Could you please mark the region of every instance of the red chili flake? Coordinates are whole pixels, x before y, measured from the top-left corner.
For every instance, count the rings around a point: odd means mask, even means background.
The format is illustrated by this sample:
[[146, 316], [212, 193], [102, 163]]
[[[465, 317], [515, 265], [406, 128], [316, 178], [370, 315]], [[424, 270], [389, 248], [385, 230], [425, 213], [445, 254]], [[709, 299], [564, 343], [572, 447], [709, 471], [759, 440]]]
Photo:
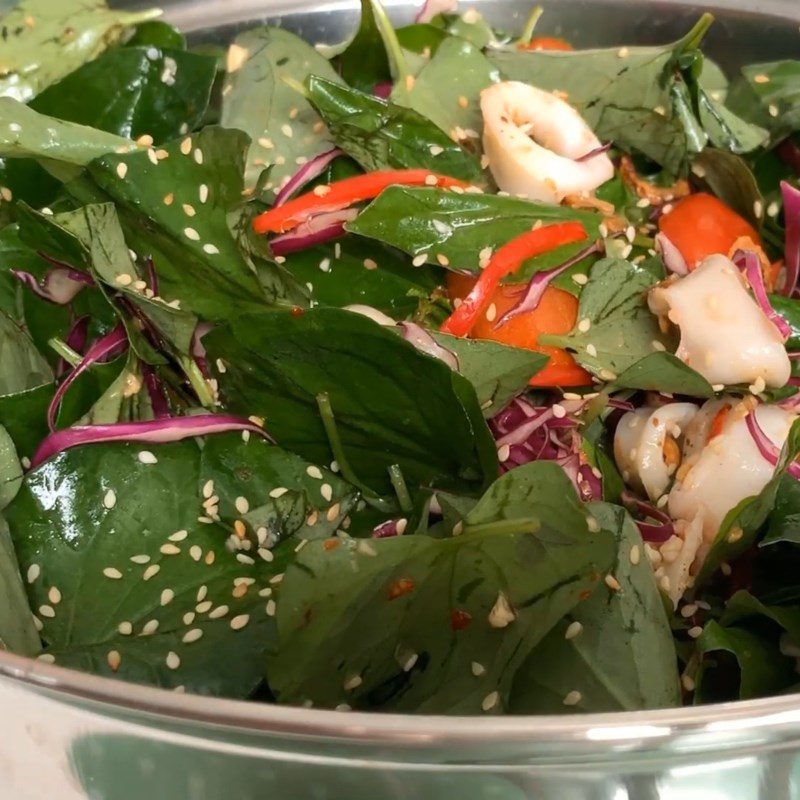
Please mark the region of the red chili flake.
[[290, 313], [294, 317], [298, 317], [302, 316], [305, 312], [301, 307], [296, 306], [292, 308]]
[[400, 578], [391, 584], [388, 589], [387, 596], [390, 601], [398, 598], [413, 591], [415, 587], [414, 581], [408, 578]]
[[338, 539], [328, 539], [324, 541], [323, 546], [324, 549], [330, 551], [336, 549], [340, 545], [341, 541]]
[[579, 600], [583, 601], [588, 599], [592, 594], [592, 590], [583, 590], [579, 595]]
[[451, 627], [453, 631], [463, 630], [471, 624], [472, 618], [471, 614], [469, 612], [462, 610], [456, 609], [451, 611]]

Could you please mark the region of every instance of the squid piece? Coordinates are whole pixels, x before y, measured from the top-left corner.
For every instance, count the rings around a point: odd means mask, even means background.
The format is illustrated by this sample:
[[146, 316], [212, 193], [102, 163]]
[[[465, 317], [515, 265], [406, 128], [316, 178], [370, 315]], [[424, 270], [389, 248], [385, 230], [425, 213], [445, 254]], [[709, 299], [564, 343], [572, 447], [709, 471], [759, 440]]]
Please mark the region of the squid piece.
[[687, 276], [663, 283], [650, 291], [649, 300], [650, 311], [680, 327], [681, 340], [676, 355], [714, 385], [747, 384], [756, 387], [755, 391], [785, 386], [790, 376], [791, 367], [781, 334], [749, 294], [745, 280], [735, 265], [724, 255], [711, 255]]
[[626, 482], [637, 490], [645, 492], [654, 503], [665, 493], [680, 462], [680, 441], [684, 431], [699, 409], [692, 403], [672, 403], [655, 409], [645, 407], [625, 414], [618, 424], [614, 441], [614, 451], [616, 462]]
[[492, 85], [481, 93], [481, 108], [484, 124], [483, 143], [490, 169], [499, 188], [513, 195], [521, 195], [536, 201], [557, 204], [568, 195], [578, 195], [591, 192], [614, 175], [613, 163], [605, 152], [599, 152], [583, 160], [578, 160], [603, 146], [579, 113], [565, 101], [550, 93], [520, 82], [509, 81]]
[[[752, 401], [729, 398], [705, 404], [689, 426], [686, 433], [687, 446], [682, 464], [668, 499], [668, 511], [675, 520], [692, 521], [699, 518], [702, 525], [703, 543], [699, 549], [698, 560], [702, 562], [727, 513], [745, 499], [760, 493], [775, 473], [775, 467], [763, 457], [747, 426], [746, 417], [752, 408]], [[760, 427], [777, 448], [782, 448], [797, 415], [778, 406], [760, 404], [752, 411]], [[705, 444], [701, 448], [698, 443], [705, 438]]]

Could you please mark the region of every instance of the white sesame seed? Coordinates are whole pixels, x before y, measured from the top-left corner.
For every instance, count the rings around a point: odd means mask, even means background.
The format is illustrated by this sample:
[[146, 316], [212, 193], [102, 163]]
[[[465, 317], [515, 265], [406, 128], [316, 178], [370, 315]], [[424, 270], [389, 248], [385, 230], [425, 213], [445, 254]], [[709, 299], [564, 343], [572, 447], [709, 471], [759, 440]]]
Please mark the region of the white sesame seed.
[[565, 407], [559, 404], [554, 404], [551, 409], [554, 417], [557, 419], [565, 418], [567, 413]]
[[286, 487], [277, 487], [269, 492], [269, 497], [275, 499], [279, 498], [285, 494], [289, 491]]
[[202, 248], [204, 252], [210, 255], [214, 255], [219, 254], [219, 250], [214, 244], [210, 243], [205, 243]]
[[108, 578], [117, 580], [123, 577], [122, 573], [117, 569], [112, 567], [108, 567], [103, 569], [103, 575]]
[[703, 632], [703, 628], [700, 626], [694, 626], [687, 631], [688, 636], [694, 639], [698, 638]]
[[43, 624], [41, 620], [37, 616], [32, 614], [32, 618], [35, 629], [39, 632], [43, 631]]
[[755, 216], [760, 219], [763, 214], [763, 205], [762, 200], [758, 199], [753, 202], [753, 208]]
[[249, 620], [249, 614], [242, 614], [236, 616], [231, 619], [230, 623], [230, 627], [234, 630], [240, 630], [248, 624]]
[[578, 704], [582, 699], [582, 693], [576, 690], [572, 690], [563, 699], [562, 703], [566, 706], [573, 706]]
[[34, 583], [41, 574], [41, 569], [39, 564], [34, 563], [29, 566], [27, 573], [27, 579], [29, 584]]
[[680, 613], [683, 618], [688, 618], [694, 615], [698, 611], [698, 607], [695, 603], [690, 603], [682, 607]]
[[287, 123], [287, 124], [282, 125], [280, 129], [283, 134], [284, 135], [289, 138], [293, 138], [293, 131], [292, 126]]
[[587, 518], [587, 526], [590, 532], [595, 533], [600, 530], [600, 526], [597, 520], [593, 516], [589, 515]]
[[322, 496], [326, 501], [330, 502], [332, 498], [333, 492], [332, 487], [327, 483], [323, 483], [320, 488], [320, 492]]
[[208, 617], [211, 619], [217, 619], [225, 616], [229, 611], [229, 607], [226, 605], [222, 605], [215, 608], [209, 612]]
[[590, 343], [586, 345], [586, 350], [588, 355], [596, 359], [598, 353], [596, 347]]
[[483, 711], [487, 712], [496, 707], [499, 701], [499, 694], [496, 690], [486, 695], [481, 704], [481, 707]]
[[612, 575], [607, 574], [604, 579], [605, 583], [609, 589], [616, 592], [621, 590], [621, 586], [618, 580]]
[[510, 604], [505, 594], [501, 590], [488, 616], [488, 621], [491, 627], [496, 628], [504, 628], [511, 624], [516, 618], [516, 614]]
[[510, 455], [510, 447], [507, 443], [498, 448], [497, 455], [498, 459], [501, 464], [507, 461]]
[[277, 584], [281, 583], [284, 577], [284, 573], [279, 573], [270, 578], [270, 584]]
[[239, 514], [243, 515], [248, 513], [249, 509], [249, 503], [247, 499], [242, 496], [238, 496], [235, 500], [234, 504], [236, 509]]
[[165, 555], [177, 555], [181, 553], [181, 549], [174, 544], [168, 543], [163, 545], [159, 548], [160, 552]]
[[173, 542], [179, 542], [185, 540], [188, 536], [188, 530], [179, 530], [169, 536], [168, 539]]
[[147, 567], [143, 574], [143, 580], [147, 581], [156, 575], [160, 570], [160, 565], [154, 564]]
[[174, 651], [170, 651], [167, 655], [165, 661], [167, 667], [172, 670], [175, 670], [179, 668], [181, 663], [180, 658]]
[[167, 588], [162, 591], [160, 597], [160, 605], [164, 606], [168, 605], [174, 598], [175, 595], [172, 589]]
[[138, 459], [142, 464], [151, 465], [156, 464], [158, 461], [157, 457], [150, 451], [140, 451], [138, 454]]
[[208, 588], [206, 584], [199, 586], [196, 596], [196, 601], [201, 602], [206, 599], [208, 592]]
[[110, 650], [107, 654], [107, 662], [110, 669], [115, 672], [119, 669], [121, 662], [121, 657], [120, 653], [116, 650]]
[[205, 203], [207, 201], [209, 194], [209, 187], [205, 184], [200, 184], [198, 192], [199, 199], [201, 203]]
[[426, 262], [428, 257], [428, 253], [423, 253], [416, 256], [412, 259], [412, 265], [415, 267], [419, 267], [423, 266]]
[[203, 630], [199, 628], [195, 628], [186, 632], [182, 638], [182, 643], [192, 643], [198, 641], [203, 635]]
[[124, 621], [119, 624], [117, 630], [122, 635], [127, 636], [132, 634], [133, 628], [132, 623], [128, 621]]
[[205, 613], [211, 610], [213, 606], [212, 601], [208, 600], [204, 600], [204, 601], [196, 605], [195, 610], [198, 613]]
[[497, 308], [495, 304], [491, 303], [487, 309], [485, 316], [487, 321], [491, 322], [495, 320], [497, 313]]
[[44, 653], [37, 656], [37, 660], [42, 662], [51, 664], [55, 663], [55, 656], [49, 653]]
[[444, 148], [438, 145], [429, 145], [429, 151], [432, 156], [437, 156], [444, 152]]
[[200, 235], [195, 229], [187, 226], [184, 230], [184, 235], [189, 239], [193, 241], [199, 241]]
[[486, 672], [485, 666], [477, 662], [473, 661], [471, 664], [471, 671], [474, 677], [479, 677], [483, 676]]
[[344, 691], [351, 691], [357, 688], [362, 685], [363, 681], [362, 676], [355, 674], [347, 678], [346, 678], [343, 684]]
[[57, 605], [61, 602], [62, 596], [61, 591], [56, 587], [54, 586], [49, 589], [48, 594], [48, 599], [52, 605]]
[[255, 560], [251, 557], [243, 553], [236, 553], [236, 560], [243, 564], [250, 565], [255, 564]]
[[569, 624], [565, 632], [565, 639], [570, 640], [575, 638], [580, 635], [583, 630], [583, 625], [578, 621], [574, 621]]
[[116, 506], [117, 498], [115, 493], [113, 490], [109, 489], [106, 493], [103, 499], [103, 504], [106, 509], [112, 509]]
[[273, 617], [276, 612], [276, 605], [275, 600], [271, 599], [267, 603], [265, 609], [267, 616]]
[[322, 473], [318, 466], [311, 465], [306, 468], [306, 474], [310, 477], [316, 479], [322, 479]]
[[44, 604], [39, 607], [39, 616], [47, 618], [55, 618], [55, 610], [49, 605]]
[[128, 169], [128, 165], [124, 162], [118, 162], [116, 169], [116, 173], [120, 179], [125, 179]]
[[189, 550], [189, 555], [195, 562], [199, 562], [202, 556], [202, 548], [197, 545], [193, 545]]
[[684, 673], [681, 677], [681, 682], [684, 689], [688, 692], [694, 691], [695, 687], [695, 681], [689, 675]]
[[159, 621], [155, 619], [151, 619], [143, 625], [141, 632], [141, 636], [149, 636], [155, 634], [159, 627]]
[[634, 545], [630, 550], [629, 559], [631, 564], [635, 566], [640, 563], [640, 549], [638, 545]]
[[202, 165], [204, 159], [202, 150], [199, 148], [195, 148], [193, 156], [195, 161], [198, 165]]

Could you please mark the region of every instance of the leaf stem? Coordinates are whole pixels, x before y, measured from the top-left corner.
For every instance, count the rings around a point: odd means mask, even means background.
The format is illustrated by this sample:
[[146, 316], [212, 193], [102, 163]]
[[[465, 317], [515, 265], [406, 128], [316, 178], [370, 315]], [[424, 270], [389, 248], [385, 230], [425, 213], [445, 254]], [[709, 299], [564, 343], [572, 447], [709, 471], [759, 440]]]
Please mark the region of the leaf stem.
[[520, 45], [529, 45], [533, 37], [535, 28], [543, 14], [544, 10], [541, 6], [537, 6], [532, 11], [527, 20], [522, 33], [517, 43]]
[[395, 80], [405, 80], [411, 73], [406, 59], [393, 26], [380, 0], [368, 0], [372, 8], [376, 26], [380, 34], [387, 52], [391, 72]]
[[53, 337], [48, 340], [48, 345], [63, 359], [73, 367], [75, 367], [81, 362], [83, 357], [70, 347], [62, 340], [57, 337]]
[[185, 374], [201, 405], [206, 408], [212, 408], [215, 403], [213, 396], [206, 380], [193, 358], [185, 356], [179, 356], [179, 362]]
[[360, 481], [349, 463], [345, 454], [328, 393], [323, 392], [315, 396], [321, 418], [332, 454], [339, 467], [341, 474], [347, 481], [361, 490], [364, 500], [375, 508], [390, 514], [396, 509], [394, 505], [379, 497], [368, 487]]
[[410, 512], [413, 508], [413, 503], [399, 465], [395, 464], [388, 469], [391, 482], [396, 494], [400, 508], [404, 512]]
[[676, 52], [682, 52], [689, 49], [695, 49], [699, 46], [715, 19], [713, 14], [706, 11], [698, 20], [695, 24], [677, 43]]

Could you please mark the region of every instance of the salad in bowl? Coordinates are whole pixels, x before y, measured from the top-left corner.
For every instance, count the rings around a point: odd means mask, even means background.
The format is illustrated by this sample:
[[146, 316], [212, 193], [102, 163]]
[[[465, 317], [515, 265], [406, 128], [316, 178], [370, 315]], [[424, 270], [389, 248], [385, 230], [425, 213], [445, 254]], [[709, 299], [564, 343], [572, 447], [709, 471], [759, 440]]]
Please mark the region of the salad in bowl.
[[358, 29], [342, 44], [307, 42], [276, 25], [244, 30], [225, 48], [187, 40], [153, 11], [123, 12], [92, 2], [25, 0], [4, 18], [0, 103], [0, 645], [59, 666], [178, 691], [310, 707], [445, 714], [544, 714], [647, 709], [793, 692], [800, 655], [800, 115], [800, 61], [755, 64], [728, 76], [701, 51], [712, 17], [706, 13], [675, 43], [581, 50], [542, 31], [541, 10], [534, 9], [523, 31], [498, 31], [474, 9], [428, 0], [412, 24], [395, 28], [378, 0], [363, 0]]

